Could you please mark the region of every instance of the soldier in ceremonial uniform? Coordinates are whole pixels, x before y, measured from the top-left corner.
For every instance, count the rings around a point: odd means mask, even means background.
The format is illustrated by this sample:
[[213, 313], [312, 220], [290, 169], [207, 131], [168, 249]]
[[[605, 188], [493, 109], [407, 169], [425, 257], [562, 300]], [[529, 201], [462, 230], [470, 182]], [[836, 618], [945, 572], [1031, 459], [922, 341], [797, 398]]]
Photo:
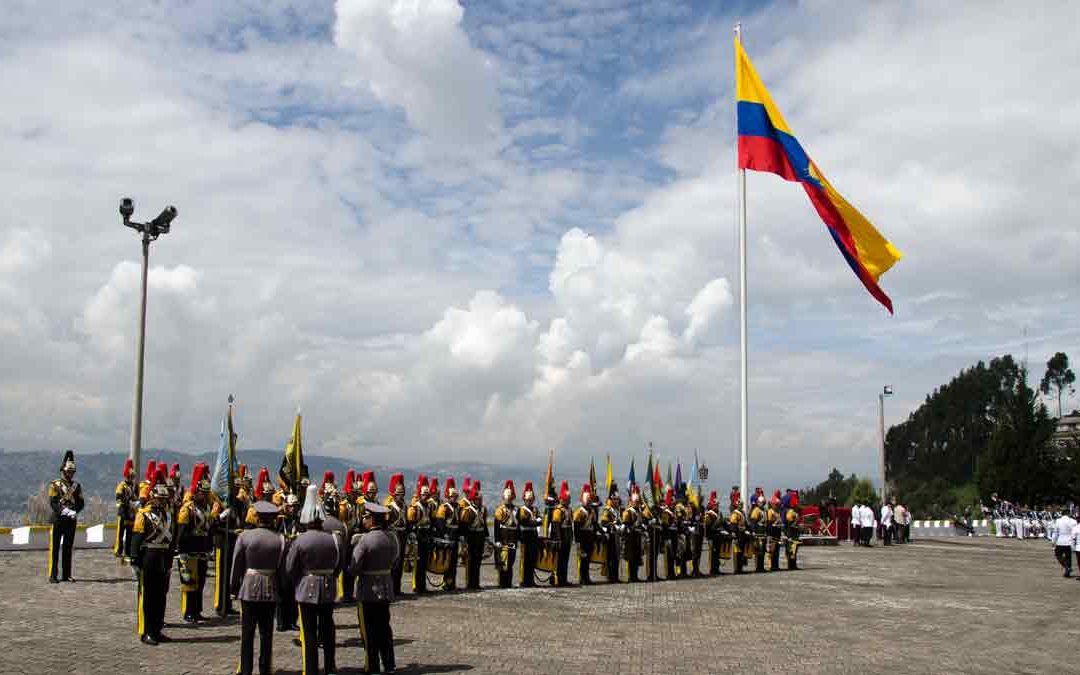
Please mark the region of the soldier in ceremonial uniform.
[[[298, 607], [296, 603], [294, 589], [287, 575], [280, 574], [278, 581], [277, 631], [299, 630], [298, 619]], [[277, 530], [284, 538], [287, 552], [292, 543], [302, 531], [299, 522], [299, 499], [295, 494], [289, 493], [284, 496], [280, 514], [277, 519]]]
[[755, 572], [765, 572], [766, 544], [766, 501], [762, 488], [757, 488], [761, 493], [755, 496], [756, 501], [750, 512], [749, 519], [749, 526], [752, 532], [756, 554], [755, 559]]
[[254, 504], [257, 528], [243, 532], [238, 538], [231, 566], [230, 590], [241, 603], [241, 654], [238, 675], [252, 675], [254, 666], [254, 639], [257, 628], [260, 637], [259, 675], [270, 675], [272, 668], [273, 635], [275, 608], [278, 601], [279, 577], [282, 573], [286, 546], [284, 536], [273, 531], [280, 511], [271, 501], [261, 500]]
[[193, 623], [202, 620], [203, 592], [206, 582], [209, 556], [212, 550], [210, 527], [217, 515], [218, 507], [210, 501], [211, 486], [208, 474], [208, 466], [204, 463], [197, 463], [193, 468], [190, 490], [181, 507], [177, 519], [177, 542], [181, 587], [181, 609], [184, 622]]
[[779, 571], [779, 555], [783, 531], [782, 526], [780, 490], [776, 490], [769, 502], [765, 517], [766, 533], [767, 540], [766, 547], [768, 558], [768, 571]]
[[743, 574], [746, 562], [746, 550], [750, 543], [750, 537], [747, 527], [747, 521], [743, 509], [742, 499], [738, 489], [733, 489], [731, 495], [731, 511], [728, 521], [729, 531], [733, 537], [733, 565], [735, 574]]
[[[267, 467], [262, 467], [255, 483], [251, 501], [249, 503], [245, 518], [245, 524], [251, 527], [256, 527], [258, 524], [258, 516], [256, 506], [258, 502], [262, 501], [273, 503], [273, 499], [275, 494], [273, 487], [270, 481], [269, 470]], [[278, 512], [280, 515], [280, 506]]]
[[639, 568], [642, 562], [642, 556], [647, 535], [645, 530], [646, 524], [646, 507], [642, 500], [639, 487], [635, 484], [631, 486], [629, 503], [621, 515], [621, 521], [626, 533], [626, 545], [627, 577], [630, 582], [639, 582]]
[[389, 510], [375, 502], [369, 502], [364, 513], [364, 533], [354, 548], [350, 564], [353, 575], [359, 579], [359, 603], [357, 611], [361, 635], [365, 650], [365, 673], [394, 672], [395, 660], [393, 645], [393, 633], [390, 623], [390, 605], [395, 599], [391, 572], [401, 555], [398, 538], [386, 529], [386, 520]]
[[682, 539], [683, 545], [681, 549], [676, 545], [677, 573], [679, 577], [685, 578], [691, 575], [690, 564], [693, 558], [693, 539], [696, 534], [693, 508], [689, 503], [685, 484], [681, 484], [676, 492], [675, 518], [677, 525], [677, 536]]
[[[337, 511], [337, 516], [344, 526], [346, 531], [345, 544], [345, 555], [347, 559], [351, 554], [353, 539], [361, 533], [360, 510], [358, 503], [363, 501], [361, 484], [354, 470], [349, 468], [345, 476], [343, 486], [343, 494], [338, 502]], [[340, 572], [338, 593], [342, 602], [348, 604], [354, 601], [355, 580], [350, 571], [349, 566], [345, 565]]]
[[523, 503], [516, 511], [516, 521], [519, 529], [520, 565], [520, 587], [535, 587], [535, 568], [539, 553], [539, 529], [542, 524], [542, 519], [535, 505], [535, 494], [531, 480], [525, 482], [522, 497]]
[[468, 496], [459, 502], [459, 514], [465, 542], [467, 556], [466, 579], [466, 588], [472, 590], [480, 590], [480, 569], [486, 543], [489, 537], [487, 525], [488, 510], [484, 504], [480, 481], [476, 480], [471, 484]]
[[435, 512], [434, 522], [437, 533], [443, 538], [451, 542], [450, 561], [449, 567], [443, 576], [443, 589], [447, 591], [456, 590], [456, 578], [459, 559], [458, 555], [460, 527], [458, 496], [455, 482], [453, 477], [447, 477], [444, 488], [444, 498]]
[[677, 575], [676, 561], [677, 555], [677, 538], [679, 523], [676, 512], [674, 489], [669, 485], [665, 491], [664, 499], [657, 515], [659, 523], [659, 536], [661, 548], [664, 554], [664, 560], [665, 580], [674, 580]]
[[514, 502], [516, 496], [513, 481], [508, 479], [504, 486], [502, 503], [495, 509], [494, 518], [495, 564], [498, 575], [498, 584], [500, 588], [508, 588], [512, 587], [515, 557], [519, 539], [519, 529], [517, 521], [517, 513], [518, 509]]
[[[84, 500], [81, 486], [74, 478], [76, 470], [75, 458], [72, 450], [67, 450], [62, 459], [59, 478], [50, 482], [48, 489], [52, 525], [50, 531], [49, 566], [48, 570], [50, 583], [61, 581], [72, 581], [72, 553], [78, 514], [84, 507]], [[63, 576], [58, 580], [57, 575], [61, 570]]]
[[285, 571], [294, 589], [294, 597], [299, 607], [301, 644], [303, 663], [302, 673], [314, 675], [318, 673], [318, 646], [323, 648], [325, 673], [336, 672], [335, 650], [336, 640], [333, 612], [336, 591], [334, 582], [335, 574], [342, 564], [341, 550], [332, 535], [322, 529], [327, 516], [316, 487], [308, 485], [299, 522], [306, 528], [290, 546], [286, 557]]
[[794, 490], [789, 490], [786, 499], [787, 503], [782, 505], [782, 518], [784, 530], [785, 554], [788, 570], [797, 570], [797, 556], [799, 545], [800, 532], [799, 525], [798, 492]]
[[392, 569], [392, 583], [395, 596], [401, 595], [401, 584], [403, 573], [404, 556], [408, 527], [405, 498], [404, 474], [397, 473], [390, 476], [388, 489], [390, 493], [383, 504], [388, 510], [386, 518], [386, 528], [397, 540], [399, 553]]
[[321, 497], [321, 502], [325, 516], [322, 523], [323, 531], [331, 534], [341, 554], [341, 562], [335, 574], [335, 591], [341, 602], [350, 604], [354, 601], [353, 594], [354, 581], [350, 575], [348, 587], [345, 583], [344, 576], [347, 572], [348, 565], [344, 564], [347, 559], [346, 553], [351, 551], [351, 543], [348, 528], [337, 516], [339, 512], [340, 500], [336, 488], [326, 490]]
[[[552, 577], [552, 582], [559, 587], [566, 587], [572, 585], [569, 580], [569, 565], [574, 539], [575, 526], [574, 517], [570, 510], [570, 498], [568, 481], [562, 480], [557, 500], [550, 500], [547, 537], [551, 541], [556, 542], [557, 550], [555, 571]], [[580, 583], [588, 583], [587, 575], [582, 580], [579, 576]]]
[[132, 460], [128, 457], [123, 468], [122, 479], [117, 485], [115, 491], [115, 499], [117, 515], [116, 524], [116, 532], [113, 549], [113, 555], [122, 561], [131, 558], [130, 546], [135, 513], [138, 503], [138, 497], [134, 480], [135, 472]]
[[[580, 505], [573, 513], [573, 527], [574, 539], [577, 543], [578, 551], [578, 575], [579, 583], [583, 585], [589, 585], [593, 583], [591, 579], [591, 556], [593, 549], [597, 544], [597, 522], [592, 493], [589, 484], [582, 487], [580, 495]], [[563, 485], [566, 490], [566, 502], [569, 503], [569, 495], [565, 480]]]
[[406, 519], [411, 535], [415, 537], [416, 543], [416, 558], [413, 564], [413, 579], [412, 588], [415, 594], [423, 594], [427, 592], [426, 578], [428, 557], [431, 550], [432, 526], [432, 515], [429, 504], [430, 489], [423, 474], [418, 477], [416, 492], [406, 512]]
[[[159, 483], [156, 476], [149, 481], [147, 489], [147, 498], [137, 513], [133, 527], [132, 549], [134, 554], [133, 564], [138, 571], [138, 581], [137, 624], [141, 642], [152, 646], [171, 640], [162, 633], [167, 596], [167, 580], [170, 568], [170, 554], [173, 544], [173, 530], [171, 498], [169, 489], [163, 480]], [[159, 473], [164, 478], [164, 470]]]
[[698, 498], [687, 502], [689, 521], [688, 527], [690, 565], [692, 577], [701, 577], [701, 557], [704, 546], [704, 535], [703, 512]]
[[621, 527], [622, 512], [621, 501], [617, 484], [613, 481], [609, 486], [609, 495], [600, 511], [599, 522], [602, 535], [600, 543], [606, 548], [605, 578], [610, 583], [619, 583], [619, 563], [620, 553], [619, 542]]
[[726, 533], [716, 491], [711, 491], [702, 519], [704, 533], [710, 543], [709, 568], [709, 574], [714, 576], [721, 575], [721, 564], [720, 550]]

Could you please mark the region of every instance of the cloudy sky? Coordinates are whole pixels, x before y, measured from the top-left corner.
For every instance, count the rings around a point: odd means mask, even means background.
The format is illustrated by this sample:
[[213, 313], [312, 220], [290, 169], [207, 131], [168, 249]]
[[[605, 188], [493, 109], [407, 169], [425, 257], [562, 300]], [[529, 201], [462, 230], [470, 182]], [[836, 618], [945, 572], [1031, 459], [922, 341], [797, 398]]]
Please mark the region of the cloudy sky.
[[892, 383], [886, 421], [899, 422], [935, 387], [978, 359], [1026, 351], [1037, 377], [1054, 350], [1079, 360], [1080, 142], [1080, 4], [1073, 2], [880, 4], [621, 1], [289, 0], [50, 3], [14, 0], [0, 24], [0, 448], [125, 449], [128, 443], [139, 277], [137, 236], [120, 225], [117, 200], [130, 194], [144, 220], [171, 202], [181, 212], [172, 232], [154, 244], [151, 257], [144, 447], [213, 448], [227, 394], [237, 395], [242, 447], [280, 447], [297, 406], [304, 408], [307, 451], [410, 464], [451, 458], [541, 464], [552, 447], [565, 467], [611, 452], [618, 471], [651, 440], [665, 459], [700, 452], [722, 485], [736, 478], [738, 466], [738, 275], [734, 173], [732, 24], [743, 21], [746, 47], [801, 142], [828, 176], [906, 255], [881, 281], [897, 307], [892, 318], [860, 287], [799, 187], [767, 174], [749, 175], [752, 482], [816, 483], [831, 466], [862, 473], [876, 471], [877, 391]]

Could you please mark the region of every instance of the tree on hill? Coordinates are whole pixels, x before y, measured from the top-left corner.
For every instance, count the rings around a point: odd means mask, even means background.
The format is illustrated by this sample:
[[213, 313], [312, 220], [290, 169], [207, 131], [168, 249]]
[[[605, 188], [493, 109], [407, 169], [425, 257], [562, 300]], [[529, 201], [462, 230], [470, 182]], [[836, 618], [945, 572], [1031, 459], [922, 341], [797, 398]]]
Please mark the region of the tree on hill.
[[936, 389], [906, 421], [889, 429], [886, 438], [886, 470], [893, 493], [915, 511], [946, 515], [969, 506], [977, 490], [985, 498], [994, 490], [1004, 498], [1032, 502], [1057, 496], [1064, 490], [1060, 476], [1069, 474], [1070, 468], [1062, 465], [1067, 459], [1054, 455], [1047, 444], [1054, 425], [1034, 392], [1026, 383], [1026, 372], [1009, 354], [961, 371], [948, 383]]
[[1062, 352], [1058, 352], [1048, 361], [1045, 374], [1040, 384], [1040, 392], [1045, 395], [1056, 394], [1057, 402], [1058, 418], [1062, 417], [1062, 397], [1065, 392], [1071, 394], [1076, 392], [1072, 385], [1076, 379], [1074, 372], [1069, 367], [1069, 361], [1067, 355]]

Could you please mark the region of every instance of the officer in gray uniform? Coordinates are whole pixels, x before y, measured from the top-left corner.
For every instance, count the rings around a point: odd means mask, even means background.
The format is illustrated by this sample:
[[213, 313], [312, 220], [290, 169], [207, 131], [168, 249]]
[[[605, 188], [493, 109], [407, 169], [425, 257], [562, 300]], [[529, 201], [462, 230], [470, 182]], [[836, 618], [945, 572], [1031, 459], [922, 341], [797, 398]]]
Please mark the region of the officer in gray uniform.
[[352, 551], [351, 572], [359, 581], [360, 587], [358, 613], [361, 636], [366, 652], [365, 673], [393, 672], [395, 665], [392, 630], [390, 624], [390, 603], [395, 601], [392, 572], [401, 554], [397, 537], [386, 529], [388, 509], [374, 502], [368, 502], [365, 506], [363, 527], [364, 531]]
[[295, 590], [294, 596], [299, 608], [303, 673], [318, 674], [318, 645], [322, 645], [324, 653], [324, 672], [329, 673], [336, 672], [335, 657], [335, 630], [333, 612], [336, 591], [335, 576], [342, 563], [339, 548], [333, 536], [322, 528], [327, 516], [318, 495], [316, 486], [308, 485], [299, 523], [307, 529], [291, 544], [286, 558], [285, 571]]
[[257, 529], [243, 531], [237, 540], [231, 571], [230, 590], [241, 602], [241, 651], [239, 675], [253, 675], [253, 651], [256, 626], [260, 635], [259, 675], [269, 675], [272, 671], [273, 628], [278, 592], [278, 578], [284, 563], [285, 541], [284, 536], [273, 531], [280, 508], [271, 502], [259, 501], [254, 506], [257, 519]]

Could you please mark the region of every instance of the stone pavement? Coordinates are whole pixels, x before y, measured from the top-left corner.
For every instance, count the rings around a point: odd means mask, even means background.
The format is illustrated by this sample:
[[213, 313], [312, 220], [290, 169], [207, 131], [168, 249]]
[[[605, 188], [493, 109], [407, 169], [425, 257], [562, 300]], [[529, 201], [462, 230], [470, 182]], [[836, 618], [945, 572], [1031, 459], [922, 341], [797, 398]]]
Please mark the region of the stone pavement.
[[[493, 569], [486, 566], [485, 590], [407, 599], [393, 606], [398, 673], [542, 673], [546, 675], [600, 673], [932, 673], [1022, 673], [1077, 672], [1076, 645], [1080, 643], [1080, 622], [1076, 621], [1080, 582], [1063, 578], [1047, 542], [965, 538], [866, 549], [843, 545], [802, 549], [803, 571], [658, 583], [564, 589], [494, 590]], [[238, 657], [238, 627], [234, 621], [191, 628], [179, 622], [177, 580], [170, 595], [166, 631], [176, 641], [156, 647], [141, 646], [135, 637], [134, 588], [129, 569], [117, 565], [106, 551], [76, 551], [74, 584], [47, 585], [44, 552], [0, 552], [0, 673], [233, 673]], [[339, 671], [357, 673], [362, 665], [355, 609], [343, 606], [336, 611]], [[299, 673], [301, 659], [292, 633], [276, 633], [275, 672]]]

